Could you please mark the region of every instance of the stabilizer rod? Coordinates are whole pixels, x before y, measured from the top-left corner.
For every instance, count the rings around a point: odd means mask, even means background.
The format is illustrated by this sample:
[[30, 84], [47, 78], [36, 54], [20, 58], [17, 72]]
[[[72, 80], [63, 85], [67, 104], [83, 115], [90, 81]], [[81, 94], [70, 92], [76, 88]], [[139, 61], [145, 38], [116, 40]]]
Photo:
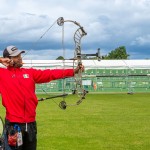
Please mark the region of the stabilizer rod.
[[37, 100], [39, 101], [43, 101], [49, 99], [57, 98], [60, 97], [64, 97], [68, 95], [69, 94], [62, 94], [60, 95], [52, 96], [44, 98], [41, 98]]

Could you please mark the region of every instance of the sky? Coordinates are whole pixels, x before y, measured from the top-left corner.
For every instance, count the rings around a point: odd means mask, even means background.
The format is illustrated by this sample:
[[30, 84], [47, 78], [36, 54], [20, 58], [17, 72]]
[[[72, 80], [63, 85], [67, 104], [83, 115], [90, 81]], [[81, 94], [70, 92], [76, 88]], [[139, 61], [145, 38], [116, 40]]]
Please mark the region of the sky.
[[72, 20], [78, 22], [84, 29], [88, 34], [82, 38], [81, 45], [81, 50], [82, 54], [95, 54], [98, 48], [102, 49], [101, 50], [101, 55], [106, 55], [113, 50], [120, 46], [125, 46], [130, 59], [150, 59], [150, 0], [0, 0], [0, 56], [2, 56], [2, 53], [5, 48], [10, 45], [14, 45], [20, 49], [26, 51], [26, 54], [22, 57], [24, 59], [48, 60], [55, 59], [60, 56], [63, 56], [67, 59], [74, 57], [75, 46], [73, 37], [75, 32], [78, 28], [76, 25], [70, 22], [64, 22], [64, 28], [55, 23], [58, 18], [62, 17], [66, 20]]

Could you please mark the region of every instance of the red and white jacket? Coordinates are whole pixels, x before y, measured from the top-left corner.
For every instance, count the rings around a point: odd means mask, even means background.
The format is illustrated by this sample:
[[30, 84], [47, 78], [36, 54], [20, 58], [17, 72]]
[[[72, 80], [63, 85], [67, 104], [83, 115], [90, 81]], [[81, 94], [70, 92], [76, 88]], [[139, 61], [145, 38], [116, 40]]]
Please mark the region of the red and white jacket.
[[7, 68], [0, 68], [0, 91], [2, 98], [2, 103], [3, 105], [6, 109], [6, 120], [7, 118], [10, 122], [25, 123], [33, 122], [35, 121], [36, 113], [36, 109], [38, 102], [35, 92], [35, 84], [38, 83], [44, 83], [49, 82], [52, 80], [60, 79], [64, 77], [70, 77], [74, 76], [74, 72], [73, 69], [67, 69], [63, 70], [59, 69], [53, 70], [48, 69], [44, 70], [39, 70], [31, 68], [30, 69], [22, 68], [15, 68], [9, 67]]

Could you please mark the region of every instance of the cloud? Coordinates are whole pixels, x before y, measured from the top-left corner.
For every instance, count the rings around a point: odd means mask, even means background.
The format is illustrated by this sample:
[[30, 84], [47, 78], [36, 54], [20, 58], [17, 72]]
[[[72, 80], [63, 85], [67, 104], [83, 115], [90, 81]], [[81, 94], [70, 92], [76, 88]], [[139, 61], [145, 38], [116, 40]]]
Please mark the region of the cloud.
[[[10, 44], [15, 44], [20, 48], [29, 50], [30, 49], [36, 49], [38, 55], [38, 51], [42, 51], [46, 55], [47, 50], [55, 50], [52, 52], [58, 54], [58, 53], [62, 46], [62, 30], [64, 34], [64, 41], [66, 49], [71, 50], [74, 48], [73, 37], [74, 32], [77, 28], [72, 22], [65, 23], [64, 29], [56, 24], [52, 27], [53, 23], [60, 17], [64, 17], [65, 20], [73, 20], [79, 22], [84, 28], [88, 35], [84, 37], [82, 41], [82, 47], [87, 53], [93, 51], [93, 52], [99, 47], [106, 53], [114, 49], [119, 46], [126, 46], [128, 53], [133, 54], [132, 58], [140, 58], [144, 60], [145, 56], [150, 57], [149, 47], [150, 45], [150, 33], [149, 29], [150, 23], [150, 0], [81, 0], [75, 0], [77, 1], [69, 0], [50, 0], [37, 0], [39, 1], [31, 0], [18, 0], [14, 1], [10, 0], [0, 0], [1, 5], [0, 6], [0, 48], [1, 50], [6, 46]], [[134, 52], [136, 48], [136, 56]], [[145, 49], [141, 53], [141, 49]], [[34, 47], [35, 43], [38, 43]], [[32, 57], [35, 58], [35, 55]]]
[[150, 45], [150, 34], [146, 35], [144, 35], [140, 37], [137, 37], [133, 42], [132, 40], [131, 45], [141, 45], [139, 46], [146, 45]]

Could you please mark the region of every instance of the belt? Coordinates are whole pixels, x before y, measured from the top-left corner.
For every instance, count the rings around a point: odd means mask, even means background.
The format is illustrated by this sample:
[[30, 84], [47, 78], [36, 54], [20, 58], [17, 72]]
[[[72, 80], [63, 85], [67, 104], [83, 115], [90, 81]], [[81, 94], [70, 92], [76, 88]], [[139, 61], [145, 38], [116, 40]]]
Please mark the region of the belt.
[[20, 126], [21, 127], [25, 127], [25, 128], [26, 133], [28, 129], [28, 125], [34, 124], [35, 126], [36, 122], [37, 121], [26, 123], [21, 123], [15, 122], [11, 122], [7, 119], [5, 119], [5, 125], [8, 126], [6, 125], [10, 126], [8, 125], [12, 126], [10, 125], [14, 126], [16, 124]]

